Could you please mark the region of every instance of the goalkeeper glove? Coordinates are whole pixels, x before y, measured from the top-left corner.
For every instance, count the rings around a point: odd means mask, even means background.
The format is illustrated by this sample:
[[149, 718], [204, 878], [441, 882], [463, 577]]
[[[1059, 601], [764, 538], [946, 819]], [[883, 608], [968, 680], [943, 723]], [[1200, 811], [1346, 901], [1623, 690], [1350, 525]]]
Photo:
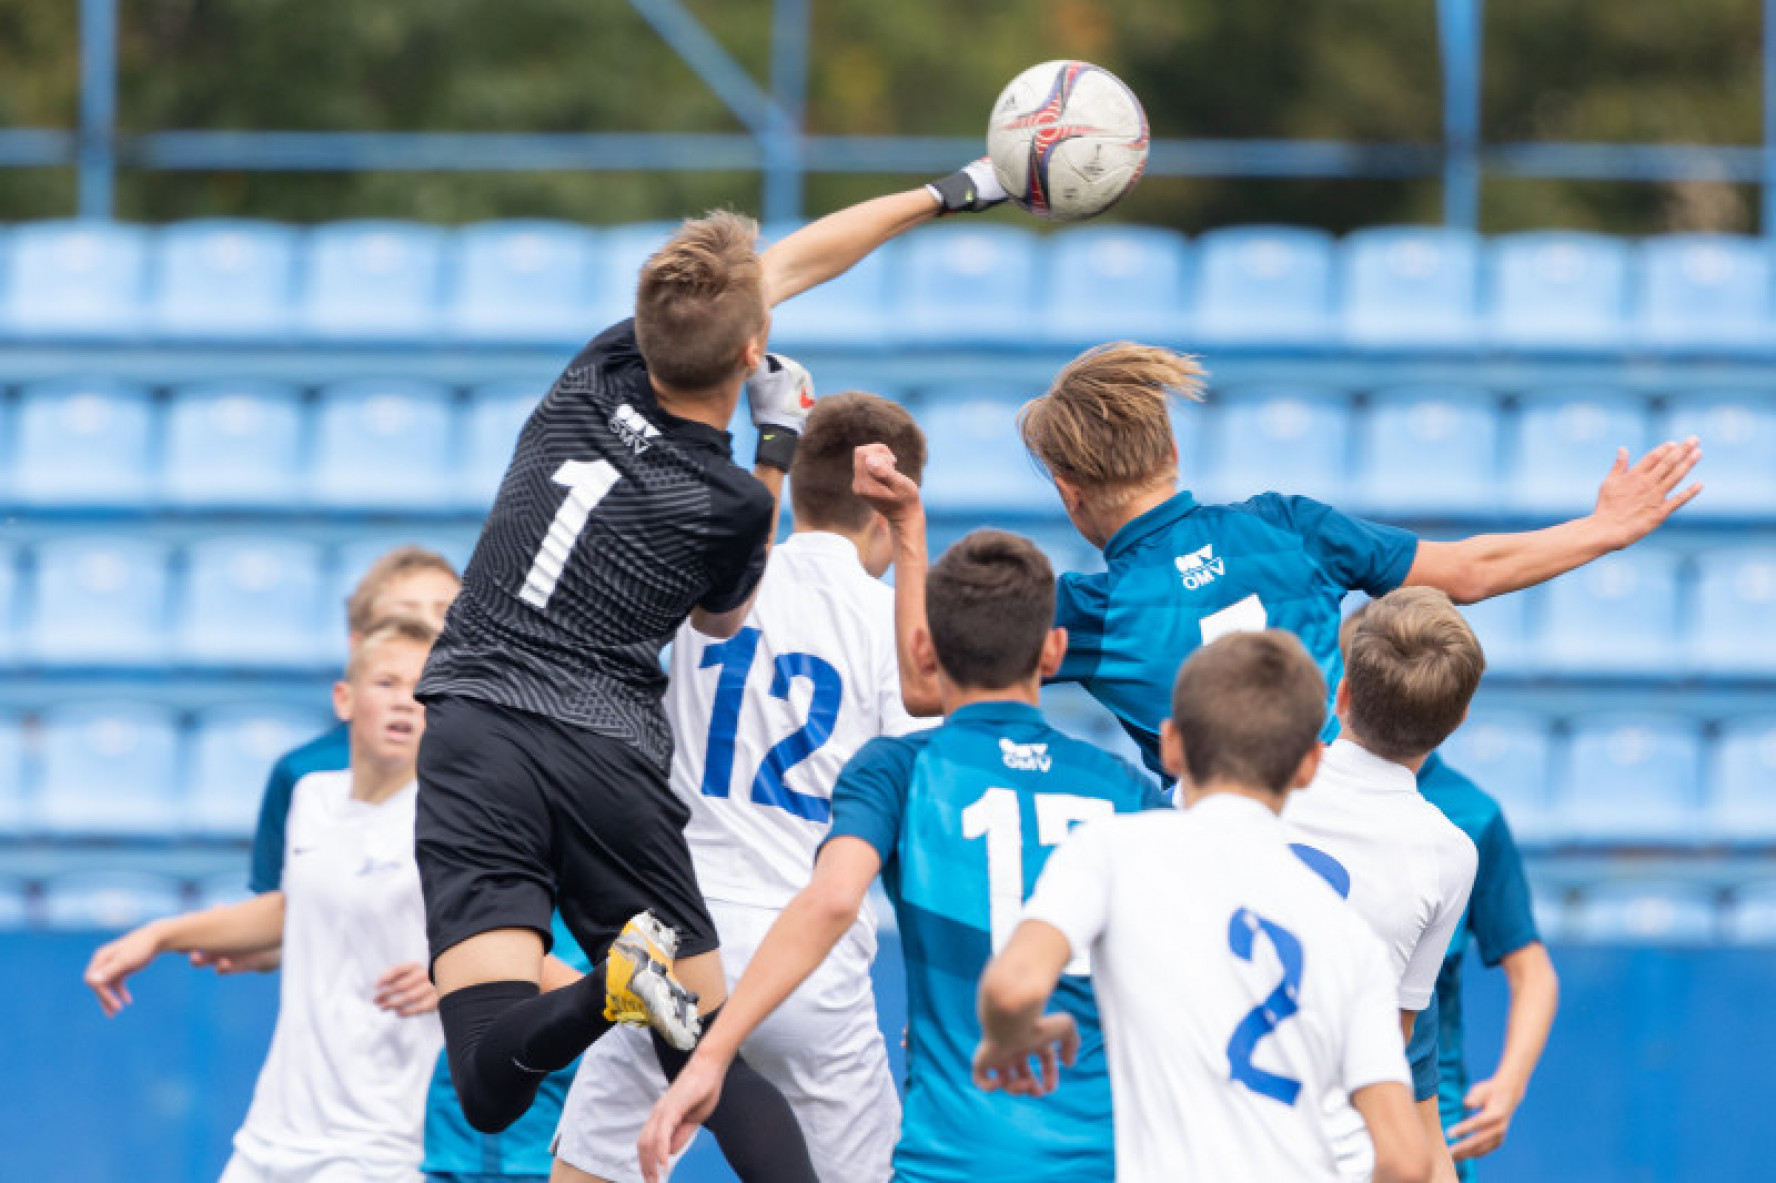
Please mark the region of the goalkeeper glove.
[[813, 384], [807, 369], [785, 355], [766, 353], [764, 362], [744, 383], [753, 423], [760, 433], [754, 462], [788, 471], [802, 430], [815, 401]]
[[998, 180], [989, 158], [983, 157], [970, 163], [954, 173], [926, 185], [926, 189], [939, 203], [941, 216], [958, 212], [980, 212], [1006, 201], [1009, 195]]

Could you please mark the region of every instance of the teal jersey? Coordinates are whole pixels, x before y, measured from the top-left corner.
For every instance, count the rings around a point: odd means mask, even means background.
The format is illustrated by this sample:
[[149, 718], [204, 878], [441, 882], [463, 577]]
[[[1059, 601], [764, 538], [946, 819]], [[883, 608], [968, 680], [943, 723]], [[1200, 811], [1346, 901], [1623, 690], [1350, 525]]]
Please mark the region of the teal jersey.
[[263, 795], [252, 847], [249, 889], [257, 894], [281, 889], [287, 821], [295, 784], [309, 773], [346, 770], [350, 763], [349, 728], [341, 723], [332, 729], [283, 755], [273, 765]]
[[[422, 1169], [427, 1175], [547, 1179], [554, 1161], [550, 1148], [578, 1062], [545, 1078], [531, 1107], [514, 1124], [498, 1134], [484, 1135], [471, 1127], [462, 1112], [450, 1077], [447, 1054], [440, 1053], [428, 1094], [424, 1137], [425, 1153]], [[590, 970], [590, 963], [557, 913], [553, 920], [553, 955], [584, 973]]]
[[1155, 785], [1134, 766], [1052, 728], [1034, 707], [1012, 701], [965, 706], [934, 730], [870, 741], [847, 765], [834, 788], [831, 839], [847, 836], [867, 841], [883, 859], [882, 879], [898, 920], [905, 959], [908, 1008], [907, 1083], [901, 1139], [894, 1160], [897, 1179], [920, 1183], [978, 1183], [1110, 1179], [1115, 1172], [1109, 1078], [1098, 1014], [1084, 966], [1070, 967], [1051, 1005], [1073, 1015], [1082, 1037], [1078, 1061], [1053, 1095], [1034, 1099], [982, 1092], [971, 1080], [972, 1059], [981, 1035], [976, 1009], [976, 984], [994, 949], [1009, 937], [1049, 855], [1074, 823], [1113, 813], [1165, 807]]
[[1200, 505], [1185, 491], [1122, 526], [1103, 549], [1107, 570], [1094, 575], [1066, 574], [1059, 580], [1056, 624], [1069, 632], [1068, 652], [1055, 680], [1076, 682], [1114, 714], [1141, 750], [1150, 769], [1159, 772], [1158, 731], [1180, 665], [1197, 647], [1227, 632], [1271, 627], [1295, 633], [1318, 662], [1331, 689], [1341, 674], [1338, 638], [1343, 596], [1356, 589], [1377, 597], [1401, 585], [1416, 555], [1417, 537], [1406, 531], [1350, 517], [1311, 499], [1267, 493], [1233, 505]]

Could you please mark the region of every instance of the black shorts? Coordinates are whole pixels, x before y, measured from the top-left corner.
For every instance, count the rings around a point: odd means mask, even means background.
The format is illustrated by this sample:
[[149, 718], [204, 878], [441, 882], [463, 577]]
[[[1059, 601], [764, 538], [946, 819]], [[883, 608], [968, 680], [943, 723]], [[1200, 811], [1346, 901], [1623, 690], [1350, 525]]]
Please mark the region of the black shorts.
[[416, 845], [432, 957], [481, 932], [502, 928], [533, 928], [549, 944], [554, 909], [595, 965], [630, 917], [645, 909], [678, 931], [680, 957], [717, 949], [716, 930], [703, 901], [683, 831], [691, 814], [653, 763], [623, 742], [533, 714], [459, 697], [428, 701], [427, 723], [418, 758]]

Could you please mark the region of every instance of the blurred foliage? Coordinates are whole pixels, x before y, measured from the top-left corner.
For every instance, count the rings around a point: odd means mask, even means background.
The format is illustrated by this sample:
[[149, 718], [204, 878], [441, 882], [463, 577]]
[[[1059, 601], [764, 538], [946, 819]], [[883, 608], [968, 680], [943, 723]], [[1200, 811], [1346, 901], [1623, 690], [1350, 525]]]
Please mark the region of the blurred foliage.
[[[807, 127], [823, 134], [976, 135], [997, 88], [1024, 66], [1051, 57], [1086, 57], [1118, 71], [1143, 97], [1159, 137], [1275, 137], [1434, 145], [1442, 133], [1436, 7], [1427, 0], [976, 0], [814, 0]], [[623, 0], [121, 0], [120, 122], [125, 133], [162, 129], [739, 132], [739, 122]], [[1484, 130], [1488, 141], [1553, 139], [1755, 143], [1760, 135], [1759, 0], [1614, 0], [1492, 0], [1487, 5]], [[757, 176], [714, 173], [125, 173], [119, 183], [119, 215], [150, 220], [228, 213], [303, 221], [353, 216], [398, 216], [452, 222], [502, 216], [551, 216], [598, 223], [678, 216], [720, 204], [757, 208]], [[1383, 222], [1436, 220], [1441, 206], [1438, 181], [1305, 181], [1150, 178], [1116, 216], [1195, 229], [1234, 222], [1281, 221], [1341, 228]], [[1562, 224], [1636, 234], [1674, 227], [1751, 228], [1756, 192], [1701, 177], [1680, 186], [1490, 180], [1483, 203], [1488, 230]], [[0, 126], [69, 128], [77, 120], [79, 7], [70, 0], [0, 0]], [[766, 0], [684, 0], [757, 80], [769, 78], [772, 5]], [[53, 215], [70, 210], [73, 190], [67, 170], [0, 171], [0, 219]], [[814, 176], [806, 188], [812, 213], [921, 177]]]

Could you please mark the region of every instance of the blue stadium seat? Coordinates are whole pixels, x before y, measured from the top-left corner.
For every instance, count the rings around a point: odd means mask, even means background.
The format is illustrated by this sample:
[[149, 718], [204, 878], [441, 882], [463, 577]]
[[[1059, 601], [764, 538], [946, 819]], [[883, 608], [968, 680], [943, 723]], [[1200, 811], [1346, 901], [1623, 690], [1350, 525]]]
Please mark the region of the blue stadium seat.
[[12, 547], [0, 545], [0, 663], [11, 662], [17, 652], [22, 634], [19, 620], [21, 600], [18, 572], [19, 555]]
[[1710, 833], [1721, 839], [1766, 842], [1776, 838], [1776, 716], [1740, 718], [1725, 723], [1710, 748], [1706, 826]]
[[254, 383], [215, 383], [178, 389], [171, 394], [166, 425], [165, 458], [162, 468], [162, 486], [167, 499], [178, 504], [265, 508], [286, 506], [300, 497], [304, 453], [305, 417], [300, 393], [295, 388]]
[[453, 397], [449, 389], [429, 384], [391, 380], [340, 384], [323, 390], [318, 398], [314, 455], [310, 476], [310, 495], [323, 504], [366, 508], [380, 506], [437, 507], [454, 502]]
[[1673, 553], [1643, 546], [1609, 555], [1551, 582], [1540, 594], [1541, 618], [1537, 641], [1543, 664], [1550, 669], [1668, 674], [1684, 665], [1685, 656], [1680, 645], [1679, 562]]
[[25, 620], [26, 656], [46, 664], [153, 665], [164, 657], [168, 615], [168, 553], [164, 545], [136, 538], [77, 536], [43, 542], [35, 548], [34, 573]]
[[319, 594], [322, 583], [322, 552], [316, 544], [286, 538], [212, 538], [193, 544], [188, 553], [187, 575], [178, 626], [178, 654], [182, 660], [200, 665], [312, 667], [331, 664], [331, 628], [322, 619]]
[[650, 256], [664, 245], [681, 224], [674, 222], [650, 222], [613, 227], [603, 231], [593, 261], [594, 276], [592, 293], [593, 311], [584, 336], [588, 340], [611, 325], [632, 316], [640, 270]]
[[935, 511], [958, 511], [1054, 514], [1060, 510], [1058, 495], [1028, 455], [1015, 429], [1015, 414], [1025, 391], [979, 387], [931, 390], [915, 411], [931, 443], [923, 487], [925, 500]]
[[1342, 243], [1343, 287], [1341, 305], [1347, 337], [1358, 343], [1384, 345], [1458, 345], [1473, 340], [1478, 330], [1478, 278], [1481, 242], [1472, 231], [1423, 226], [1362, 229], [1347, 236]]
[[1699, 786], [1703, 772], [1698, 732], [1688, 720], [1664, 716], [1600, 715], [1575, 718], [1566, 751], [1556, 820], [1562, 834], [1571, 838], [1610, 841], [1688, 842], [1701, 834]]
[[899, 258], [899, 291], [893, 312], [906, 337], [931, 344], [1026, 344], [1040, 338], [1041, 318], [1037, 287], [1039, 280], [1039, 240], [1028, 230], [993, 224], [948, 225], [920, 231], [904, 239]]
[[1497, 236], [1490, 244], [1486, 314], [1492, 336], [1502, 343], [1540, 348], [1607, 346], [1622, 341], [1627, 325], [1628, 246], [1620, 240], [1596, 234], [1566, 231], [1538, 231]]
[[177, 723], [170, 709], [139, 702], [84, 702], [44, 711], [42, 722], [42, 771], [34, 811], [34, 829], [53, 835], [156, 835], [176, 832], [180, 819], [180, 767]]
[[14, 336], [66, 336], [103, 337], [135, 334], [143, 325], [147, 248], [145, 231], [140, 227], [103, 221], [70, 220], [26, 223], [12, 229], [5, 273], [0, 279], [0, 325]]
[[1715, 892], [1693, 883], [1654, 881], [1605, 882], [1585, 890], [1574, 908], [1567, 931], [1569, 938], [1590, 943], [1640, 945], [1707, 945], [1716, 941], [1720, 933]]
[[1723, 920], [1724, 935], [1729, 942], [1742, 945], [1776, 945], [1776, 881], [1762, 880], [1741, 885], [1735, 889]]
[[1472, 388], [1402, 388], [1377, 392], [1360, 422], [1359, 453], [1362, 458], [1359, 501], [1375, 509], [1421, 513], [1489, 508], [1495, 504], [1499, 493], [1499, 409], [1493, 397]]
[[[772, 345], [790, 351], [805, 345], [872, 346], [887, 341], [893, 318], [892, 309], [901, 243], [896, 239], [875, 250], [838, 277], [775, 307], [771, 333]], [[769, 242], [780, 240], [795, 227], [767, 226], [762, 236]]]
[[34, 909], [31, 904], [28, 885], [24, 879], [14, 876], [0, 876], [0, 931], [10, 931], [28, 928], [32, 925]]
[[1507, 454], [1511, 459], [1506, 487], [1512, 490], [1519, 507], [1543, 512], [1569, 514], [1588, 512], [1594, 504], [1598, 488], [1614, 461], [1618, 447], [1628, 447], [1631, 462], [1638, 460], [1649, 447], [1649, 425], [1646, 404], [1636, 397], [1608, 389], [1571, 389], [1542, 392], [1523, 397]]
[[203, 909], [240, 903], [253, 898], [254, 894], [248, 887], [246, 868], [236, 868], [228, 870], [210, 873], [192, 883], [194, 909]]
[[1648, 341], [1670, 345], [1767, 343], [1776, 332], [1776, 323], [1772, 323], [1771, 268], [1767, 244], [1754, 237], [1715, 234], [1679, 234], [1648, 239], [1641, 245], [1637, 307], [1639, 336]]
[[294, 326], [297, 231], [269, 222], [229, 219], [203, 219], [169, 225], [158, 232], [154, 249], [155, 266], [149, 302], [153, 327], [161, 336], [195, 339], [277, 338], [287, 335]]
[[377, 339], [416, 340], [429, 338], [439, 328], [442, 297], [442, 267], [446, 237], [444, 230], [414, 223], [365, 220], [328, 223], [309, 232], [306, 248], [306, 270], [299, 300], [301, 326], [312, 336], [331, 339]]
[[1077, 347], [1119, 340], [1135, 340], [1175, 346], [1182, 344], [1188, 322], [1189, 252], [1186, 240], [1177, 232], [1159, 227], [1110, 226], [1065, 230], [1047, 239], [1041, 271], [1045, 296], [1043, 325], [1047, 338]]
[[22, 829], [27, 807], [27, 770], [24, 739], [21, 720], [9, 714], [0, 714], [0, 835], [15, 835]]
[[1776, 622], [1776, 549], [1735, 548], [1698, 555], [1698, 577], [1693, 616], [1695, 632], [1690, 649], [1699, 668], [1713, 672], [1776, 675], [1776, 637], [1771, 625]]
[[[330, 718], [312, 710], [302, 710], [276, 704], [223, 706], [206, 712], [197, 719], [184, 821], [189, 832], [237, 837], [250, 835], [254, 831], [267, 775], [274, 762], [289, 750], [314, 738], [332, 724]], [[236, 886], [244, 889], [245, 875], [235, 870]]]
[[1196, 333], [1209, 340], [1277, 344], [1317, 343], [1333, 335], [1333, 242], [1323, 231], [1283, 226], [1245, 226], [1210, 231], [1199, 238], [1197, 251], [1198, 289], [1194, 304]]
[[1498, 800], [1516, 836], [1528, 842], [1545, 838], [1549, 832], [1549, 794], [1552, 746], [1545, 720], [1527, 713], [1475, 712], [1440, 749], [1443, 758], [1453, 767], [1474, 780], [1477, 785]]
[[1708, 393], [1697, 392], [1675, 397], [1659, 421], [1656, 439], [1679, 441], [1695, 435], [1702, 443], [1705, 455], [1692, 476], [1706, 485], [1706, 493], [1684, 513], [1737, 513], [1764, 517], [1776, 502], [1776, 411], [1763, 392]]
[[1350, 467], [1351, 438], [1349, 401], [1342, 392], [1320, 388], [1267, 386], [1221, 391], [1213, 403], [1202, 451], [1206, 470], [1205, 484], [1213, 500], [1241, 499], [1268, 490], [1279, 489], [1336, 503], [1344, 498]]
[[19, 395], [11, 492], [18, 500], [30, 503], [99, 506], [133, 506], [147, 499], [153, 485], [152, 440], [152, 403], [147, 390], [109, 382], [52, 382], [24, 389]]
[[[470, 392], [464, 436], [464, 462], [461, 467], [461, 500], [463, 504], [482, 509], [490, 507], [512, 458], [519, 433], [540, 400], [539, 391], [534, 385], [513, 383], [484, 387]], [[736, 418], [744, 418], [747, 413], [742, 407]]]
[[177, 914], [183, 907], [181, 884], [174, 877], [147, 871], [114, 870], [110, 871], [71, 871], [50, 878], [44, 885], [43, 915], [46, 926], [58, 930], [90, 930], [119, 931], [132, 928], [151, 920]]
[[486, 222], [457, 231], [445, 321], [451, 332], [467, 339], [550, 344], [581, 344], [603, 326], [593, 324], [593, 260], [598, 240], [592, 231], [570, 223], [535, 220]]
[[1557, 944], [1567, 939], [1569, 919], [1569, 909], [1565, 891], [1552, 884], [1539, 884], [1531, 881], [1531, 909], [1538, 936], [1546, 944]]
[[1534, 642], [1542, 592], [1537, 588], [1496, 597], [1473, 604], [1460, 605], [1460, 611], [1483, 646], [1488, 673], [1514, 674], [1532, 671], [1538, 667], [1537, 647]]

